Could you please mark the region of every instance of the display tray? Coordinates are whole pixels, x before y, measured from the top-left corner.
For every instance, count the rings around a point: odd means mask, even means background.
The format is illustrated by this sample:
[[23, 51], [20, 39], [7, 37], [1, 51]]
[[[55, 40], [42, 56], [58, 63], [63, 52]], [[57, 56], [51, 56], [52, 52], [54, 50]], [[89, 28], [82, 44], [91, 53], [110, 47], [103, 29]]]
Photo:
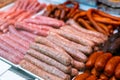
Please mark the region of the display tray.
[[[14, 64], [11, 62], [1, 57], [0, 58], [0, 65], [3, 65], [1, 66], [0, 67], [0, 80], [43, 80], [43, 79], [36, 75], [32, 73], [27, 70], [24, 69], [18, 65]], [[59, 2], [55, 0], [39, 0], [39, 2], [49, 4], [59, 4], [64, 2], [65, 1], [67, 0], [60, 0], [60, 2]], [[83, 4], [80, 4], [80, 8], [84, 10], [88, 10], [90, 8], [97, 8], [97, 6], [93, 6], [95, 7]], [[0, 8], [0, 11], [5, 11], [9, 9], [14, 3], [12, 3], [2, 8]], [[42, 14], [44, 10], [40, 12], [33, 16], [33, 17], [37, 15]], [[115, 16], [120, 16], [120, 15], [119, 15], [111, 14]], [[81, 71], [80, 73], [82, 73]]]

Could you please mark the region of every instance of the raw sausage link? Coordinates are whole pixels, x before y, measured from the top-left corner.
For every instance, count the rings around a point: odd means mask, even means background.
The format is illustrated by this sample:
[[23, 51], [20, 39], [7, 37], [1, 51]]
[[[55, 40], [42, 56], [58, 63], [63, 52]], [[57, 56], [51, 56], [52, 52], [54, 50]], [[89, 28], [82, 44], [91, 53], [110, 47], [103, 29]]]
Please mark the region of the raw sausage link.
[[71, 72], [71, 76], [75, 76], [79, 74], [77, 73], [79, 73], [77, 69], [73, 68], [72, 68]]
[[27, 52], [28, 54], [46, 63], [50, 65], [54, 66], [62, 71], [66, 73], [70, 73], [71, 69], [71, 66], [66, 66], [51, 58], [33, 49], [29, 49]]
[[88, 30], [83, 28], [74, 21], [75, 20], [70, 19], [67, 23], [69, 24], [77, 30], [83, 32], [83, 33], [87, 33], [87, 34], [95, 36], [99, 38], [102, 38], [103, 40], [107, 40], [107, 36], [106, 36], [101, 33]]
[[49, 73], [48, 73], [45, 71], [41, 69], [29, 62], [25, 60], [23, 60], [20, 62], [20, 66], [33, 73], [41, 77], [46, 80], [63, 80], [63, 79]]
[[61, 63], [65, 65], [70, 65], [71, 63], [71, 59], [67, 56], [61, 53], [54, 49], [41, 44], [36, 43], [32, 43], [30, 47], [41, 52], [42, 53], [50, 57], [55, 59]]
[[57, 76], [65, 80], [69, 80], [70, 78], [71, 77], [60, 70], [53, 66], [51, 66], [33, 57], [29, 55], [25, 55], [24, 59], [37, 66], [43, 70]]
[[20, 38], [30, 43], [33, 42], [31, 41], [27, 38], [22, 35], [20, 35], [14, 27], [15, 26], [10, 25], [9, 28], [9, 32], [14, 34]]
[[[62, 37], [54, 33], [51, 33], [48, 37], [47, 35], [47, 39], [48, 39], [57, 45], [61, 47], [65, 50], [75, 59], [79, 61], [86, 62], [87, 58], [88, 57], [81, 52], [70, 46], [69, 46], [64, 42], [60, 39]], [[59, 40], [58, 41], [58, 39], [59, 39]]]
[[[13, 46], [11, 46], [2, 40], [1, 39], [0, 37], [0, 48], [6, 51], [10, 54], [14, 55], [15, 57], [19, 59], [23, 59], [24, 55], [20, 52], [16, 50], [13, 48], [11, 47]], [[9, 57], [11, 57], [10, 55]]]
[[0, 57], [2, 57], [16, 64], [17, 64], [21, 61], [17, 58], [15, 57], [17, 56], [15, 56], [11, 54], [10, 54], [2, 49], [0, 47]]
[[4, 35], [1, 36], [1, 40], [2, 40], [11, 46], [15, 49], [19, 51], [23, 54], [26, 54], [27, 49], [26, 49], [17, 43], [12, 40], [8, 37]]

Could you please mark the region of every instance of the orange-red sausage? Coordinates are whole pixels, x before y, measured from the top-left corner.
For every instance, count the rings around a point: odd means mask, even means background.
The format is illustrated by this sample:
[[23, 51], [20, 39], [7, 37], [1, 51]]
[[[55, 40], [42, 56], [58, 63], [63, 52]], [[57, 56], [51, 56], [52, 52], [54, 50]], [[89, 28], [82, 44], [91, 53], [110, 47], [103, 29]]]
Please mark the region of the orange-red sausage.
[[104, 68], [109, 59], [113, 56], [112, 55], [111, 53], [106, 53], [104, 54], [99, 56], [96, 61], [95, 64], [95, 69], [98, 71], [102, 71]]
[[120, 56], [115, 56], [111, 58], [107, 63], [104, 70], [105, 75], [109, 76], [110, 77], [113, 75], [116, 67], [120, 62]]
[[115, 71], [115, 77], [118, 79], [120, 79], [120, 63], [119, 63], [116, 68]]
[[86, 62], [86, 67], [89, 68], [95, 67], [94, 66], [95, 62], [98, 57], [104, 53], [100, 51], [99, 52], [95, 52], [92, 54], [91, 55], [88, 59], [87, 64]]

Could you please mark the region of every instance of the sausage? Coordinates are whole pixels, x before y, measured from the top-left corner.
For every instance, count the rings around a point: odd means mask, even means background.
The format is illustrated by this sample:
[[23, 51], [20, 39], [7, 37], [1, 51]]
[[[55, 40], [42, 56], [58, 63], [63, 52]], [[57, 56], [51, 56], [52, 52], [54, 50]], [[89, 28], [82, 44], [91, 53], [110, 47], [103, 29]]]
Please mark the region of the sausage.
[[88, 73], [81, 73], [83, 74], [79, 74], [76, 76], [75, 77], [73, 80], [86, 80], [88, 76], [89, 78], [90, 74]]
[[[20, 51], [16, 50], [13, 48], [11, 47], [13, 46], [11, 46], [1, 39], [1, 36], [0, 38], [0, 48], [8, 52], [9, 54], [13, 55], [17, 58], [22, 60], [24, 56]], [[9, 57], [11, 57], [10, 55]]]
[[29, 32], [25, 31], [19, 31], [19, 35], [20, 34], [28, 38], [29, 40], [34, 41], [34, 38], [38, 36], [36, 35], [35, 35]]
[[33, 49], [29, 49], [27, 52], [28, 54], [46, 63], [50, 65], [54, 66], [62, 71], [66, 73], [70, 73], [71, 69], [71, 66], [66, 66], [60, 63], [52, 58], [49, 57]]
[[120, 17], [116, 17], [109, 14], [105, 13], [102, 11], [95, 9], [93, 10], [99, 14], [99, 15], [110, 18], [114, 20], [115, 20], [119, 21], [120, 19]]
[[29, 43], [21, 39], [13, 34], [9, 33], [5, 35], [8, 37], [16, 43], [17, 43], [26, 49], [30, 48], [29, 47]]
[[39, 51], [40, 52], [41, 52], [46, 55], [52, 58], [53, 58], [63, 64], [67, 66], [68, 65], [70, 65], [71, 61], [71, 59], [67, 56], [63, 54], [62, 54], [56, 50], [45, 45], [40, 44], [36, 43], [33, 43], [29, 46], [32, 48]]
[[47, 64], [29, 55], [25, 55], [24, 59], [37, 66], [43, 70], [57, 76], [65, 80], [69, 80], [70, 78], [71, 77], [60, 70], [53, 66]]
[[98, 71], [94, 68], [91, 70], [91, 74], [97, 76], [97, 77], [100, 76], [100, 72]]
[[72, 57], [66, 52], [64, 51], [66, 50], [64, 50], [60, 47], [53, 43], [49, 40], [44, 37], [38, 36], [40, 37], [36, 37], [35, 40], [37, 43], [43, 44], [55, 49], [65, 55], [69, 57], [70, 59], [71, 57], [71, 64], [73, 62]]
[[37, 13], [41, 10], [45, 8], [46, 6], [46, 4], [42, 3], [44, 4], [37, 5], [32, 11], [32, 12]]
[[14, 64], [18, 64], [21, 60], [14, 55], [10, 54], [4, 50], [0, 48], [0, 57], [2, 57], [14, 63]]
[[80, 11], [81, 10], [77, 9], [71, 14], [70, 18], [73, 18], [75, 15], [80, 13]]
[[73, 67], [79, 70], [83, 70], [85, 68], [85, 64], [82, 62], [78, 62], [80, 61], [73, 60], [73, 63], [71, 63]]
[[87, 68], [91, 68], [94, 67], [95, 62], [98, 57], [104, 53], [100, 51], [98, 52], [96, 52], [92, 53], [88, 59], [87, 63], [86, 61], [86, 66]]
[[79, 35], [69, 34], [69, 32], [66, 32], [62, 30], [58, 30], [57, 32], [62, 36], [63, 36], [63, 37], [78, 43], [86, 46], [91, 46], [91, 47], [95, 45], [94, 43], [88, 40], [78, 36]]
[[68, 31], [72, 34], [73, 33], [74, 34], [82, 37], [95, 43], [95, 44], [99, 44], [104, 42], [105, 41], [100, 38], [95, 37], [95, 36], [84, 33], [80, 31], [75, 30], [75, 29], [70, 26], [66, 25], [67, 26], [61, 27], [61, 29], [66, 31], [67, 33]]
[[72, 68], [70, 76], [71, 75], [73, 77], [77, 75], [78, 75], [78, 70], [74, 68]]
[[88, 80], [97, 80], [97, 77], [94, 75], [92, 75], [87, 78], [85, 79]]
[[73, 17], [74, 20], [78, 20], [78, 18], [86, 16], [86, 11], [83, 11], [77, 14]]
[[91, 21], [94, 26], [98, 31], [103, 33], [106, 34], [104, 30], [100, 28], [98, 24], [96, 23], [92, 17], [92, 13], [94, 10], [93, 9], [89, 9], [87, 12], [87, 16], [90, 21]]
[[31, 10], [31, 8], [36, 2], [36, 0], [30, 1], [31, 0], [27, 0], [29, 1], [29, 5], [27, 6], [25, 6], [27, 7], [23, 9], [30, 10]]
[[29, 39], [19, 34], [18, 31], [13, 27], [15, 26], [10, 25], [9, 28], [9, 32], [14, 34], [15, 35], [28, 42], [31, 43], [33, 41], [27, 40]]
[[55, 18], [59, 19], [60, 18], [61, 10], [59, 9], [58, 8], [55, 12]]
[[107, 26], [107, 25], [100, 23], [97, 24], [102, 28], [103, 28], [107, 35], [110, 35], [109, 30]]
[[114, 21], [108, 18], [99, 17], [95, 17], [94, 19], [95, 21], [100, 22], [106, 24], [119, 25], [120, 25], [120, 21]]
[[83, 28], [74, 21], [75, 20], [69, 19], [71, 20], [67, 21], [67, 24], [69, 24], [77, 30], [83, 32], [83, 33], [87, 33], [87, 34], [95, 36], [99, 38], [102, 38], [103, 40], [107, 40], [107, 36], [106, 36], [101, 33], [88, 30]]
[[6, 17], [6, 19], [13, 19], [20, 14], [23, 13], [23, 10], [19, 10], [14, 13]]
[[114, 73], [115, 69], [118, 64], [119, 62], [120, 64], [120, 57], [119, 56], [115, 56], [111, 58], [107, 63], [104, 70], [105, 75], [109, 76], [110, 78]]
[[80, 18], [79, 17], [78, 22], [81, 24], [87, 29], [94, 31], [97, 31], [87, 23], [84, 19]]
[[95, 69], [98, 71], [102, 71], [104, 68], [109, 59], [113, 56], [112, 55], [111, 53], [106, 53], [102, 55], [101, 55], [96, 59], [95, 64]]
[[55, 28], [59, 28], [64, 25], [66, 24], [63, 22], [63, 21], [55, 19], [47, 18], [45, 16], [43, 20], [43, 17], [39, 16], [39, 18], [37, 15], [36, 19], [26, 19], [25, 22], [37, 24], [42, 25], [46, 25], [51, 26]]
[[28, 49], [26, 49], [17, 43], [12, 40], [8, 37], [4, 35], [3, 35], [0, 37], [1, 39], [2, 40], [11, 46], [15, 49], [19, 51], [23, 54], [25, 54], [27, 50]]
[[109, 80], [109, 79], [105, 74], [101, 74], [100, 77], [100, 79], [105, 80]]
[[31, 26], [26, 23], [21, 22], [17, 22], [16, 24], [15, 22], [15, 28], [25, 30], [37, 35], [43, 36], [47, 36], [48, 35], [48, 31], [43, 30], [38, 28], [39, 27], [33, 26]]
[[[86, 54], [87, 55], [91, 53], [92, 52], [92, 48], [89, 46], [84, 46], [81, 44], [76, 43], [66, 39], [67, 38], [62, 38], [61, 36], [62, 41], [63, 41], [70, 46], [77, 49], [82, 52]], [[53, 32], [59, 32], [56, 30], [57, 31], [53, 30], [55, 31], [52, 30]], [[68, 31], [68, 27], [66, 30]], [[72, 32], [68, 32], [71, 33], [72, 35]], [[66, 27], [68, 26], [63, 26]], [[64, 29], [65, 29], [65, 28], [64, 27]], [[58, 34], [59, 34], [60, 33], [58, 33]]]
[[66, 15], [66, 11], [65, 10], [61, 10], [61, 12], [60, 19], [63, 20], [64, 20], [64, 19]]
[[24, 20], [24, 19], [29, 17], [33, 14], [29, 12], [25, 12], [23, 13], [14, 19], [17, 20], [18, 22], [23, 20]]
[[[81, 52], [70, 46], [60, 39], [62, 38], [62, 37], [54, 33], [51, 33], [48, 37], [47, 35], [47, 39], [48, 39], [57, 45], [61, 47], [66, 51], [75, 59], [79, 61], [84, 62], [87, 60], [87, 56], [85, 55]], [[59, 39], [59, 40], [58, 41], [58, 39]]]
[[6, 29], [8, 29], [9, 25], [15, 24], [14, 23], [15, 21], [14, 20], [10, 20], [5, 23], [1, 25], [0, 30], [4, 31], [5, 33], [4, 29], [8, 28]]
[[112, 76], [109, 80], [118, 80], [114, 77], [116, 76]]
[[25, 60], [23, 60], [20, 62], [20, 66], [29, 71], [33, 73], [46, 80], [63, 80], [63, 79], [49, 73], [41, 69], [29, 62]]
[[120, 79], [120, 63], [119, 63], [116, 68], [115, 71], [115, 77], [118, 79]]
[[22, 8], [20, 9], [25, 10], [26, 10], [26, 7], [30, 4], [29, 1], [30, 0], [26, 0], [23, 4]]

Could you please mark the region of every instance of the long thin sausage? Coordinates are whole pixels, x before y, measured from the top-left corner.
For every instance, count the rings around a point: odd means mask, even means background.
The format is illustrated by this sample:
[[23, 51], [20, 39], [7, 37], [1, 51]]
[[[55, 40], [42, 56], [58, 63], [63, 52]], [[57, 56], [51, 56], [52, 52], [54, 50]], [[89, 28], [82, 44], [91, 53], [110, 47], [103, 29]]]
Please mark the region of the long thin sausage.
[[25, 60], [23, 60], [20, 62], [20, 66], [33, 73], [41, 77], [46, 80], [63, 80], [63, 79], [49, 73], [41, 69], [29, 62]]
[[69, 57], [61, 53], [56, 50], [45, 45], [40, 44], [36, 43], [32, 43], [30, 47], [37, 50], [46, 55], [50, 56], [50, 57], [55, 59], [61, 63], [65, 65], [70, 65], [71, 61]]
[[70, 76], [69, 76], [60, 70], [53, 66], [47, 64], [29, 55], [25, 55], [24, 59], [35, 65], [44, 70], [47, 72], [48, 72], [61, 78], [65, 80], [69, 80], [70, 78]]
[[[59, 38], [62, 37], [54, 33], [50, 34], [52, 35], [47, 36], [47, 40], [48, 39], [57, 45], [61, 47], [65, 50], [75, 59], [79, 61], [86, 62], [87, 58], [86, 55], [85, 55], [81, 52], [70, 46], [69, 46]], [[58, 39], [59, 39], [59, 40], [58, 41]]]
[[55, 60], [54, 59], [47, 56], [33, 49], [29, 49], [27, 52], [28, 54], [46, 63], [50, 65], [54, 66], [62, 71], [66, 73], [70, 73], [71, 69], [71, 66], [66, 66], [59, 62]]
[[106, 36], [101, 33], [88, 30], [83, 28], [74, 21], [75, 20], [70, 19], [70, 20], [66, 22], [69, 24], [77, 30], [88, 34], [91, 35], [95, 36], [99, 38], [101, 37], [103, 40], [107, 40], [107, 36]]

